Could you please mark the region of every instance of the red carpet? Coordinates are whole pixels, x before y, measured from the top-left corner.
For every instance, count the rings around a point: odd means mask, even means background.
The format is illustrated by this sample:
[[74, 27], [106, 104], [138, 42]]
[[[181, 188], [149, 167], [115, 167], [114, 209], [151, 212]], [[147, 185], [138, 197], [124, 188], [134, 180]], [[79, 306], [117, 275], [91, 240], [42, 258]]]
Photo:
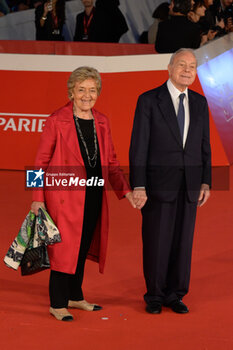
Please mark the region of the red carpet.
[[[104, 275], [99, 275], [97, 264], [88, 261], [86, 267], [84, 290], [86, 299], [104, 306], [103, 310], [99, 312], [72, 311], [76, 321], [69, 323], [56, 321], [49, 313], [48, 284], [49, 271], [45, 271], [33, 276], [21, 276], [19, 271], [15, 272], [4, 265], [3, 259], [22, 222], [30, 207], [31, 192], [24, 190], [24, 173], [15, 171], [0, 171], [1, 214], [0, 277], [0, 350], [7, 350], [45, 350], [75, 349], [84, 350], [90, 349], [133, 350], [229, 350], [233, 349], [232, 321], [233, 307], [233, 191], [213, 192], [207, 205], [199, 209], [195, 235], [190, 292], [184, 300], [190, 308], [190, 313], [186, 315], [178, 315], [164, 308], [161, 315], [149, 315], [144, 310], [143, 294], [145, 289], [142, 272], [141, 239], [140, 227], [141, 223], [140, 212], [130, 208], [126, 200], [118, 201], [111, 191], [110, 196], [110, 229], [107, 264]], [[233, 179], [233, 169], [231, 169], [231, 183]]]

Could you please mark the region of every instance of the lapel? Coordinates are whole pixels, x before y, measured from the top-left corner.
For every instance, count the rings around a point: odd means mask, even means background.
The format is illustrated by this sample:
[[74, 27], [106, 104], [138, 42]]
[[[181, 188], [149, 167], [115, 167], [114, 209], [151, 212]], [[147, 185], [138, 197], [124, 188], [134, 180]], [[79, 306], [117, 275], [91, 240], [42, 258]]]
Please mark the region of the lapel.
[[167, 87], [167, 83], [166, 83], [161, 86], [161, 89], [158, 95], [159, 101], [159, 107], [164, 118], [165, 119], [170, 130], [181, 147], [183, 148], [180, 132], [174, 107], [170, 94]]
[[195, 135], [194, 131], [196, 127], [197, 123], [197, 115], [198, 117], [197, 108], [197, 102], [195, 96], [191, 90], [188, 90], [189, 105], [189, 109], [190, 119], [188, 132], [186, 141], [185, 145], [185, 149], [187, 149], [191, 144], [195, 144]]
[[78, 162], [84, 165], [83, 158], [82, 158], [80, 149], [76, 130], [73, 118], [73, 103], [69, 102], [66, 106], [61, 109], [57, 119], [58, 126], [62, 136], [63, 140], [67, 145], [69, 149], [73, 154]]
[[95, 122], [97, 136], [99, 147], [100, 152], [100, 156], [101, 164], [103, 165], [105, 162], [105, 156], [107, 153], [105, 150], [106, 144], [105, 146], [106, 141], [104, 137], [105, 135], [106, 124], [103, 118], [100, 118], [99, 112], [94, 109], [92, 109], [92, 112]]

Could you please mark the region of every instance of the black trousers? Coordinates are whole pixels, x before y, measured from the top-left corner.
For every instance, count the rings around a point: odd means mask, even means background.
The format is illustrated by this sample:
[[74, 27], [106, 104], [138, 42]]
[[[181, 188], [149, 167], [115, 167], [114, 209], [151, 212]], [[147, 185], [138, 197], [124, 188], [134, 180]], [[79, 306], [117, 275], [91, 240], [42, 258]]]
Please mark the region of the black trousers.
[[51, 307], [56, 308], [67, 308], [69, 300], [76, 300], [76, 301], [84, 299], [82, 289], [82, 284], [83, 280], [85, 263], [87, 254], [91, 243], [92, 235], [87, 233], [82, 235], [80, 249], [77, 266], [75, 274], [69, 274], [51, 270], [50, 274], [49, 289], [50, 299], [50, 303]]
[[147, 291], [144, 297], [147, 304], [153, 304], [153, 302], [161, 302], [165, 305], [177, 299], [181, 299], [188, 292], [190, 277], [193, 236], [195, 224], [196, 216], [197, 203], [189, 202], [187, 196], [185, 189], [181, 189], [175, 202], [160, 202], [152, 196], [148, 196], [148, 200], [142, 210], [143, 265], [145, 279]]
[[90, 247], [93, 235], [97, 222], [101, 210], [102, 200], [102, 189], [97, 187], [92, 189], [91, 188], [86, 190], [86, 194], [85, 203], [83, 224], [82, 235], [77, 266], [75, 274], [69, 274], [51, 270], [50, 277], [49, 285], [50, 303], [51, 307], [56, 308], [67, 308], [69, 300], [78, 301], [84, 299], [82, 288], [82, 284], [83, 280], [85, 264], [87, 255]]

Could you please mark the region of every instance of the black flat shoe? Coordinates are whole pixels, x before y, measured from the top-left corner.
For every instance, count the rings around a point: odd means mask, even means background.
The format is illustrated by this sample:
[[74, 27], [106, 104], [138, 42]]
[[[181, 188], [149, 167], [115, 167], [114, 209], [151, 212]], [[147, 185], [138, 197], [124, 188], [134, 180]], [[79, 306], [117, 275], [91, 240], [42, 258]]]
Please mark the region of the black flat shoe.
[[64, 321], [73, 321], [73, 318], [72, 314], [69, 313], [67, 309], [63, 308], [61, 309], [57, 309], [50, 307], [49, 311], [57, 320]]
[[151, 305], [147, 305], [146, 307], [146, 311], [151, 314], [157, 314], [161, 313], [162, 309], [162, 307], [161, 303], [157, 302], [159, 303], [154, 303]]
[[188, 313], [189, 311], [188, 307], [181, 301], [183, 300], [176, 300], [174, 301], [168, 305], [169, 308], [176, 313], [183, 314]]
[[103, 307], [99, 305], [95, 305], [94, 303], [93, 311], [98, 311], [103, 309]]

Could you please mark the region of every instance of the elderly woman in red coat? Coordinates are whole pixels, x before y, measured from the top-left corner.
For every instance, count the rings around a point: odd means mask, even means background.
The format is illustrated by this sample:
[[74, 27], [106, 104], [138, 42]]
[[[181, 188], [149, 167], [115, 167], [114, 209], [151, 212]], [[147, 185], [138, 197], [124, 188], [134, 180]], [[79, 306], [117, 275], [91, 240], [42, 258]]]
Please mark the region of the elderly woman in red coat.
[[[62, 242], [48, 247], [51, 269], [49, 288], [51, 305], [50, 312], [56, 319], [65, 321], [73, 320], [73, 316], [68, 312], [67, 308], [76, 308], [91, 311], [101, 310], [101, 306], [89, 303], [84, 299], [82, 288], [85, 261], [86, 257], [99, 263], [99, 271], [103, 272], [105, 262], [108, 232], [107, 182], [109, 181], [120, 200], [124, 195], [135, 208], [131, 191], [120, 169], [113, 145], [107, 117], [93, 108], [100, 93], [101, 87], [101, 79], [97, 70], [90, 67], [81, 67], [73, 71], [68, 80], [68, 94], [71, 101], [48, 117], [40, 142], [35, 163], [36, 168], [43, 169], [47, 179], [43, 189], [34, 191], [31, 209], [36, 215], [40, 206], [46, 208], [60, 231]], [[70, 184], [69, 178], [64, 182], [54, 180], [55, 176], [69, 175], [69, 173], [77, 175], [71, 179], [71, 187], [65, 187], [61, 185]], [[88, 179], [92, 186], [87, 186]]]

